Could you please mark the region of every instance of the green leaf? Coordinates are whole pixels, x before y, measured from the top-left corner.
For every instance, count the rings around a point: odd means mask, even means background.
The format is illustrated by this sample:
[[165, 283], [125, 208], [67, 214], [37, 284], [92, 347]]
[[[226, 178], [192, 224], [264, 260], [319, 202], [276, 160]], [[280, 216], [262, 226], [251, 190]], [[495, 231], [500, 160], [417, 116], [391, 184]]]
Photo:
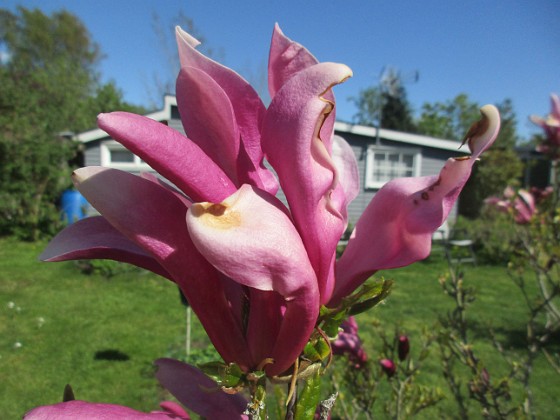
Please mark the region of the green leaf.
[[365, 284], [363, 289], [358, 293], [360, 294], [357, 303], [351, 305], [349, 315], [355, 315], [367, 311], [381, 302], [390, 294], [393, 283], [391, 280], [386, 280], [382, 279], [381, 282], [369, 285]]
[[202, 371], [216, 381], [220, 386], [231, 387], [237, 386], [241, 381], [244, 375], [244, 373], [238, 365], [234, 363], [226, 364], [222, 362], [210, 362], [199, 366]]
[[337, 313], [330, 317], [326, 318], [321, 326], [322, 330], [328, 337], [332, 338], [336, 338], [339, 332], [339, 328], [341, 324], [347, 317], [346, 311], [342, 311]]
[[305, 385], [299, 397], [299, 399], [296, 405], [295, 420], [308, 420], [313, 419], [320, 400], [321, 378], [319, 370], [315, 374], [305, 381]]

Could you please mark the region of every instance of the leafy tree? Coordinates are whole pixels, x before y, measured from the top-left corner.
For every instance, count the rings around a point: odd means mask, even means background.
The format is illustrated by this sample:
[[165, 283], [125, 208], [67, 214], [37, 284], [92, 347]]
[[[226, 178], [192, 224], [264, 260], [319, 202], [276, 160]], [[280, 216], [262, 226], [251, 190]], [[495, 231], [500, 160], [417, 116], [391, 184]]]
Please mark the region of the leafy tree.
[[391, 69], [383, 79], [380, 86], [374, 86], [361, 90], [357, 98], [354, 97], [349, 99], [358, 107], [358, 112], [353, 116], [356, 123], [363, 125], [377, 126], [379, 119], [379, 108], [382, 104], [381, 121], [381, 127], [394, 130], [408, 132], [416, 132], [417, 130], [412, 114], [412, 110], [407, 98], [406, 90], [402, 83], [400, 73]]
[[471, 102], [466, 94], [459, 94], [454, 98], [445, 102], [427, 103], [422, 105], [420, 118], [417, 123], [419, 133], [438, 138], [455, 140], [460, 141], [468, 130], [471, 124], [479, 118], [479, 110], [480, 106], [475, 102]]
[[175, 92], [175, 81], [180, 68], [180, 64], [175, 36], [175, 27], [179, 26], [195, 38], [201, 43], [197, 48], [202, 53], [217, 60], [223, 56], [223, 51], [211, 47], [192, 19], [181, 10], [169, 20], [164, 20], [155, 12], [152, 17], [152, 28], [157, 39], [162, 58], [166, 64], [162, 72], [155, 73], [152, 77], [152, 84], [154, 88], [147, 90], [153, 105], [160, 103], [163, 95]]
[[94, 126], [97, 111], [124, 104], [117, 89], [111, 84], [99, 86], [96, 67], [101, 57], [100, 49], [92, 39], [84, 25], [73, 15], [66, 11], [55, 12], [49, 16], [37, 9], [32, 10], [19, 7], [15, 13], [5, 9], [0, 9], [0, 46], [4, 59], [0, 61], [0, 178], [0, 234], [16, 234], [23, 238], [35, 240], [43, 233], [49, 233], [56, 229], [59, 215], [54, 204], [62, 191], [70, 186], [68, 161], [76, 154], [76, 145], [60, 133], [77, 132]]

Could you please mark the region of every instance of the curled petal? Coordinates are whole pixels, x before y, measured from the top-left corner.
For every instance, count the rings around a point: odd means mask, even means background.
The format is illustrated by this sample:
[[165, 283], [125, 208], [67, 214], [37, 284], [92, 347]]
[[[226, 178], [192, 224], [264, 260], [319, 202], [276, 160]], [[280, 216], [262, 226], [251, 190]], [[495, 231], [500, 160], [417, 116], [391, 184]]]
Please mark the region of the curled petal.
[[300, 71], [290, 78], [277, 93], [270, 106], [263, 125], [263, 147], [271, 164], [277, 172], [282, 188], [286, 195], [297, 228], [301, 236], [318, 279], [322, 303], [326, 302], [332, 291], [334, 280], [333, 268], [336, 245], [346, 227], [344, 193], [338, 179], [338, 174], [335, 162], [331, 157], [331, 133], [324, 137], [323, 132], [324, 122], [330, 118], [334, 107], [333, 103], [324, 97], [331, 87], [351, 76], [351, 71], [346, 65], [331, 63], [320, 63]]
[[337, 169], [339, 183], [342, 188], [345, 203], [340, 205], [340, 208], [345, 211], [347, 206], [352, 200], [358, 196], [360, 190], [359, 173], [358, 166], [354, 152], [351, 147], [341, 136], [333, 135], [332, 158]]
[[272, 99], [286, 81], [296, 73], [304, 69], [313, 65], [318, 64], [318, 60], [304, 47], [300, 44], [291, 40], [283, 34], [278, 24], [275, 24], [270, 48], [268, 70], [268, 78], [269, 92]]
[[218, 272], [201, 256], [191, 241], [185, 221], [187, 210], [185, 204], [170, 191], [151, 181], [122, 171], [97, 167], [88, 167], [75, 170], [74, 181], [78, 189], [115, 229], [142, 248], [151, 254], [181, 288], [206, 330], [217, 350], [227, 362], [234, 361], [246, 368], [253, 364], [247, 352], [247, 345], [226, 296], [223, 283]]
[[99, 216], [82, 219], [67, 227], [56, 236], [48, 245], [39, 258], [44, 261], [52, 262], [82, 259], [109, 259], [128, 263], [151, 271], [166, 278], [171, 279], [170, 275], [152, 256], [119, 232], [104, 218]]
[[[195, 68], [204, 73], [216, 84], [222, 89], [232, 106], [240, 136], [239, 157], [237, 161], [237, 177], [240, 183], [250, 183], [274, 195], [278, 189], [278, 184], [273, 174], [263, 164], [264, 155], [260, 143], [260, 129], [266, 110], [257, 93], [249, 83], [234, 71], [214, 61], [200, 53], [196, 48], [200, 43], [193, 37], [179, 27], [176, 27], [176, 36], [179, 52], [181, 67], [188, 67]], [[179, 104], [182, 120], [187, 134], [196, 127], [190, 123], [187, 111]], [[177, 93], [178, 100], [191, 93], [178, 86]], [[204, 113], [204, 109], [197, 111]]]
[[336, 272], [337, 283], [330, 305], [336, 305], [342, 298], [350, 293], [377, 270], [401, 267], [427, 257], [430, 251], [432, 234], [444, 222], [471, 172], [472, 166], [479, 154], [492, 144], [498, 134], [499, 126], [499, 114], [493, 106], [484, 106], [482, 112], [487, 121], [475, 124], [471, 130], [468, 139], [473, 155], [465, 158], [449, 159], [438, 177], [406, 178], [392, 180], [379, 190], [364, 212], [357, 224], [344, 253], [337, 263]]
[[319, 309], [316, 278], [298, 233], [283, 210], [280, 202], [268, 194], [249, 185], [243, 185], [240, 190], [221, 203], [196, 203], [188, 210], [187, 223], [193, 242], [206, 259], [222, 272], [239, 283], [259, 290], [277, 292], [286, 300], [286, 312], [271, 357], [275, 359], [275, 364], [266, 369], [272, 375], [280, 373], [291, 365], [307, 341], [313, 328]]
[[28, 412], [24, 416], [25, 420], [53, 420], [96, 419], [105, 419], [109, 420], [126, 419], [153, 420], [162, 419], [189, 419], [189, 415], [182, 416], [178, 416], [176, 412], [161, 412], [145, 413], [137, 411], [127, 407], [112, 404], [94, 403], [76, 400], [51, 405], [38, 407]]
[[242, 414], [247, 405], [247, 401], [239, 394], [227, 394], [221, 390], [215, 382], [198, 369], [192, 366], [173, 359], [159, 359], [154, 362], [158, 368], [156, 376], [161, 385], [165, 388], [183, 404], [188, 408], [208, 420], [219, 419], [247, 419], [247, 416]]
[[290, 300], [303, 284], [310, 283], [314, 280], [314, 274], [299, 236], [287, 215], [277, 206], [281, 205], [274, 198], [251, 186], [245, 185], [221, 203], [195, 203], [189, 210], [187, 217], [187, 225], [194, 243], [201, 253], [215, 266], [225, 274], [243, 285], [266, 291], [274, 290]]
[[476, 159], [493, 143], [498, 133], [500, 126], [500, 118], [499, 113], [496, 107], [492, 105], [485, 105], [480, 109], [481, 119], [473, 124], [467, 132], [464, 138], [463, 145], [466, 141], [472, 154], [471, 158]]
[[221, 200], [235, 191], [236, 187], [220, 167], [209, 158], [197, 145], [175, 130], [165, 125], [146, 117], [124, 112], [115, 112], [107, 114], [99, 114], [98, 119], [98, 126], [146, 162], [154, 169], [195, 201]]

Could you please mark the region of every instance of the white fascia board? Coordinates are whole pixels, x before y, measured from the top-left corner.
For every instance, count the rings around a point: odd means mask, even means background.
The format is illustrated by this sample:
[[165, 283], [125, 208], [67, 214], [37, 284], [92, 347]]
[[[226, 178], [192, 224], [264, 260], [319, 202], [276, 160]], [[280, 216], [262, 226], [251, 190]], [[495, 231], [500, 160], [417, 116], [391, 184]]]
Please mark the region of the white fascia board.
[[[461, 153], [470, 153], [467, 148], [463, 149], [459, 149], [459, 143], [455, 141], [435, 138], [433, 137], [407, 133], [384, 129], [380, 129], [380, 138], [400, 142], [411, 145], [416, 145], [435, 148], [445, 150], [449, 150]], [[351, 133], [368, 137], [375, 140], [377, 133], [377, 128], [373, 127], [352, 124], [341, 122], [335, 122], [334, 127], [335, 130], [342, 133]]]
[[[145, 115], [145, 117], [152, 119], [156, 121], [169, 121], [171, 118], [171, 107], [177, 105], [176, 96], [166, 95], [164, 98], [164, 107], [162, 110], [158, 111]], [[81, 143], [85, 143], [96, 140], [108, 137], [108, 134], [103, 130], [99, 128], [77, 134], [74, 138]]]

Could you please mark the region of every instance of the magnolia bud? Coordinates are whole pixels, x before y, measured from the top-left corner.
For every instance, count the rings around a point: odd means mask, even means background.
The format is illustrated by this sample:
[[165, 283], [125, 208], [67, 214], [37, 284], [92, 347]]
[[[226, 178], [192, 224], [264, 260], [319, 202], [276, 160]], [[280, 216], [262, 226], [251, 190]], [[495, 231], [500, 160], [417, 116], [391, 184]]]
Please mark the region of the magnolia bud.
[[394, 375], [396, 370], [396, 366], [394, 362], [390, 359], [380, 359], [379, 363], [382, 369], [387, 375], [390, 378]]
[[410, 348], [410, 345], [408, 337], [404, 335], [401, 335], [398, 340], [398, 354], [399, 360], [403, 361], [408, 356]]

